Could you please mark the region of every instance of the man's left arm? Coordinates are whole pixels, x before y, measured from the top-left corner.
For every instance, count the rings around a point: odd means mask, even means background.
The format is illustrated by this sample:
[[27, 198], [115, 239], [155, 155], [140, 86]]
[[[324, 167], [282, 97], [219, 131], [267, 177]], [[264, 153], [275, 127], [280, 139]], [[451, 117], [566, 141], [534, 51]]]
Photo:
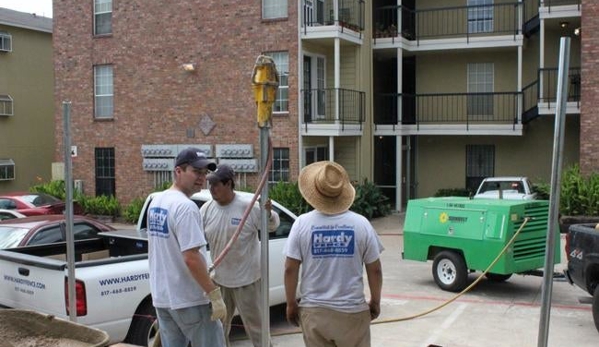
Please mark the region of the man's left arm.
[[280, 218], [277, 212], [273, 210], [272, 209], [272, 201], [269, 199], [265, 202], [264, 207], [267, 211], [268, 225], [268, 229], [270, 233], [275, 232], [278, 227], [279, 227], [280, 223]]
[[380, 313], [380, 306], [382, 286], [383, 279], [381, 262], [378, 258], [377, 260], [371, 263], [365, 265], [371, 298], [369, 303], [371, 319], [372, 320], [376, 319]]

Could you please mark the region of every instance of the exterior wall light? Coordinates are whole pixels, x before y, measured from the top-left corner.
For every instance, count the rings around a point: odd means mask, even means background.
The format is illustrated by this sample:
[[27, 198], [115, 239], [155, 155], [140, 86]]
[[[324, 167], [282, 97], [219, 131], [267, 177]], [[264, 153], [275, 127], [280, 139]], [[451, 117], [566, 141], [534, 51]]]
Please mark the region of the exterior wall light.
[[190, 72], [196, 71], [195, 70], [195, 65], [192, 63], [185, 63], [187, 64], [182, 64], [181, 68], [185, 71]]

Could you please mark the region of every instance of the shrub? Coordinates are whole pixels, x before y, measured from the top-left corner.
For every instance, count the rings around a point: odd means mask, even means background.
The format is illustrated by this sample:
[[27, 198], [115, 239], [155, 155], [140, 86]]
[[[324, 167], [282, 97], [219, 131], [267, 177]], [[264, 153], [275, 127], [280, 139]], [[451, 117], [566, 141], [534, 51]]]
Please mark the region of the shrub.
[[280, 181], [274, 185], [269, 187], [269, 197], [278, 202], [287, 208], [295, 214], [299, 215], [310, 211], [312, 208], [305, 200], [301, 195], [298, 186], [297, 182], [295, 183]]
[[95, 215], [111, 216], [116, 217], [120, 215], [121, 206], [116, 197], [112, 196], [101, 195], [94, 197], [88, 197], [86, 196], [79, 200], [79, 202], [83, 209], [84, 213], [88, 214]]
[[595, 216], [599, 215], [599, 174], [593, 173], [586, 177], [583, 176], [578, 165], [574, 165], [564, 171], [561, 180], [560, 205], [560, 214], [568, 216]]
[[391, 207], [388, 201], [388, 199], [375, 184], [364, 179], [363, 184], [355, 184], [356, 194], [355, 200], [350, 209], [355, 212], [362, 215], [370, 220], [373, 218], [385, 216], [391, 213]]
[[29, 191], [37, 193], [44, 193], [55, 197], [59, 199], [64, 201], [66, 198], [65, 182], [62, 180], [54, 180], [49, 182], [45, 183], [38, 184], [30, 187]]
[[123, 211], [123, 216], [126, 222], [133, 223], [133, 224], [137, 223], [137, 221], [142, 210], [145, 199], [141, 198], [136, 198], [131, 201], [131, 203], [127, 205]]

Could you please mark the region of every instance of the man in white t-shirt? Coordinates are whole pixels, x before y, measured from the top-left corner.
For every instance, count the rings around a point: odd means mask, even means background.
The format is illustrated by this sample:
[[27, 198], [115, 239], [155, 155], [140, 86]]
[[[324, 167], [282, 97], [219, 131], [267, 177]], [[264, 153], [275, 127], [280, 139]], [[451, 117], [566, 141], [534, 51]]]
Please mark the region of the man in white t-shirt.
[[[230, 346], [229, 337], [231, 322], [236, 308], [241, 318], [246, 332], [255, 347], [261, 347], [261, 321], [262, 317], [261, 294], [261, 279], [260, 246], [258, 236], [261, 225], [261, 210], [257, 202], [252, 207], [237, 239], [232, 245], [220, 264], [216, 267], [213, 279], [221, 288], [223, 299], [227, 308], [227, 314], [224, 320], [224, 329], [226, 345]], [[235, 172], [228, 164], [221, 164], [215, 172], [209, 174], [207, 178], [210, 184], [210, 190], [213, 200], [206, 202], [200, 209], [203, 221], [203, 225], [210, 248], [213, 262], [221, 254], [241, 223], [244, 213], [252, 201], [235, 193]], [[280, 223], [278, 214], [271, 210], [271, 204], [269, 200], [265, 207], [269, 215], [268, 228], [270, 232], [276, 231]]]
[[163, 347], [177, 347], [186, 346], [190, 343], [192, 347], [208, 346], [223, 347], [224, 343], [222, 324], [220, 320], [224, 318], [226, 310], [219, 287], [214, 284], [208, 273], [206, 245], [199, 210], [193, 201], [189, 199], [191, 195], [201, 190], [205, 183], [208, 170], [215, 170], [216, 165], [208, 160], [198, 148], [187, 148], [179, 153], [175, 161], [174, 182], [170, 188], [159, 194], [150, 203], [148, 215], [149, 264], [150, 268], [150, 286], [153, 303], [157, 313], [161, 343]]
[[[298, 179], [299, 188], [303, 197], [315, 210], [302, 215], [294, 222], [284, 250], [286, 257], [284, 278], [287, 304], [286, 315], [289, 322], [296, 325], [301, 325], [305, 344], [312, 347], [370, 347], [370, 321], [378, 317], [380, 313], [380, 304], [382, 284], [382, 270], [379, 256], [383, 248], [378, 236], [369, 221], [364, 217], [349, 210], [354, 200], [355, 191], [344, 168], [335, 162], [323, 161], [311, 164], [303, 168]], [[371, 299], [367, 302], [364, 294], [363, 271], [365, 265]], [[296, 302], [296, 294], [301, 265], [300, 303]]]

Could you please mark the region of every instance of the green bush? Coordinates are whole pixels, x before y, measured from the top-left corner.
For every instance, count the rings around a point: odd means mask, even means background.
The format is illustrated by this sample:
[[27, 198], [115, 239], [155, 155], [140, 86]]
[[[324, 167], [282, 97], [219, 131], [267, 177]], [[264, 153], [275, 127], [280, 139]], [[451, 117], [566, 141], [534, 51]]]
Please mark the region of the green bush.
[[350, 210], [362, 215], [370, 220], [373, 218], [385, 216], [391, 213], [391, 207], [387, 200], [389, 200], [373, 182], [368, 182], [365, 178], [362, 184], [355, 184], [356, 194], [354, 202], [350, 208]]
[[574, 165], [563, 172], [561, 181], [560, 204], [560, 213], [565, 216], [599, 216], [599, 174], [594, 172], [587, 176], [583, 176], [578, 165]]
[[65, 182], [62, 180], [54, 180], [52, 181], [32, 186], [29, 190], [30, 192], [39, 193], [44, 193], [55, 197], [59, 199], [64, 201], [66, 198]]
[[433, 195], [436, 197], [444, 197], [459, 196], [469, 197], [472, 193], [471, 191], [465, 188], [442, 188], [444, 189], [440, 189]]
[[135, 198], [124, 209], [122, 214], [126, 222], [133, 223], [133, 224], [137, 223], [138, 218], [141, 212], [145, 199], [141, 198]]
[[86, 196], [79, 200], [79, 202], [82, 207], [85, 214], [97, 215], [110, 216], [116, 217], [120, 215], [121, 206], [118, 200], [114, 196], [110, 196], [100, 195], [101, 196], [91, 197]]
[[287, 208], [295, 214], [299, 216], [299, 215], [310, 211], [312, 208], [303, 198], [300, 193], [297, 183], [279, 181], [279, 182], [274, 185], [269, 187], [269, 191], [268, 196], [274, 200], [275, 200]]

